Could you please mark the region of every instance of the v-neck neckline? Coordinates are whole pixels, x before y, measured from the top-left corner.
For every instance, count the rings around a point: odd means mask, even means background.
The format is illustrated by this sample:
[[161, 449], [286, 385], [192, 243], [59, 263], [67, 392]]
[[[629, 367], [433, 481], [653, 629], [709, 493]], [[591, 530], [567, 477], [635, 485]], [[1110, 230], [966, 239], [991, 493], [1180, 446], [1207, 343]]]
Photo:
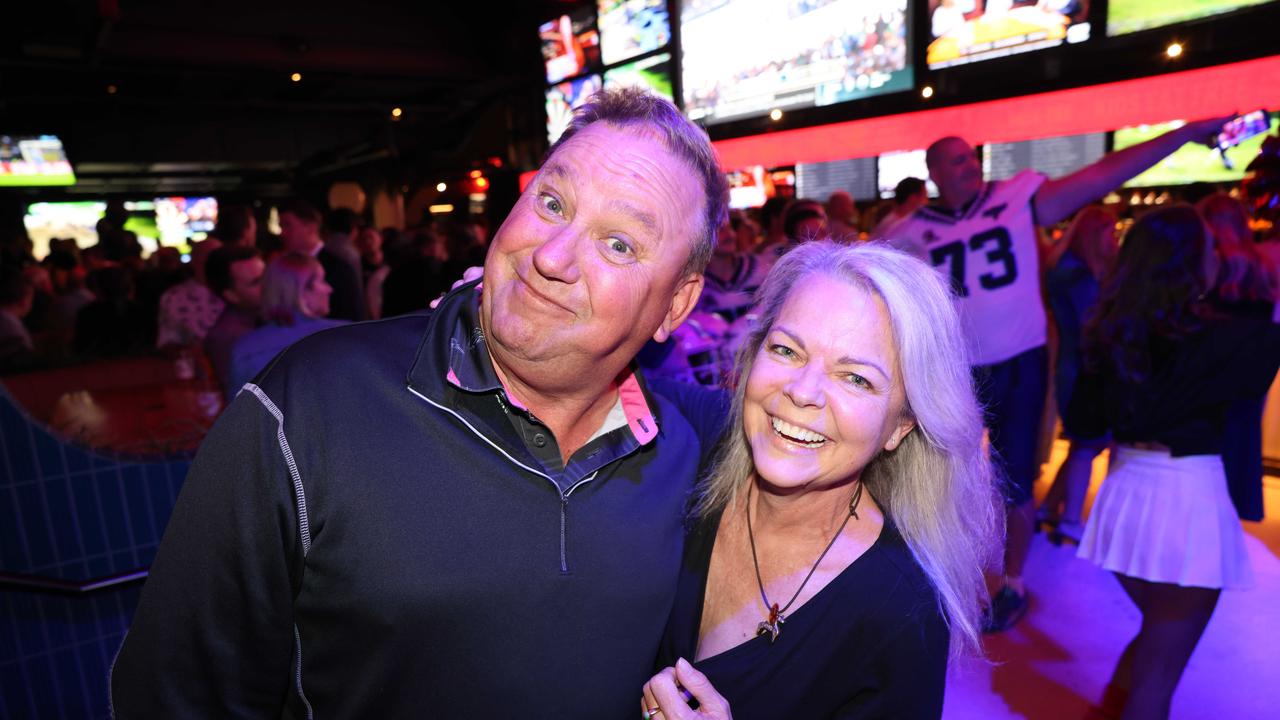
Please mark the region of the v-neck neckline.
[[[886, 529], [890, 522], [885, 516], [876, 538], [871, 545], [827, 583], [803, 603], [792, 610], [787, 616], [787, 621], [793, 621], [798, 615], [802, 618], [807, 617], [805, 610], [815, 605], [817, 601], [834, 586], [841, 582], [868, 556], [879, 551], [887, 536]], [[705, 611], [707, 585], [709, 581], [711, 559], [723, 516], [723, 511], [712, 519], [708, 519], [709, 526], [703, 531], [711, 533], [711, 546], [707, 553], [706, 571], [702, 573], [701, 583], [696, 612], [692, 629], [694, 639], [692, 656], [696, 658], [702, 641], [701, 632], [701, 621]], [[757, 635], [713, 655], [697, 659], [695, 663], [715, 661], [745, 653], [748, 649], [763, 643], [774, 644], [762, 635]]]

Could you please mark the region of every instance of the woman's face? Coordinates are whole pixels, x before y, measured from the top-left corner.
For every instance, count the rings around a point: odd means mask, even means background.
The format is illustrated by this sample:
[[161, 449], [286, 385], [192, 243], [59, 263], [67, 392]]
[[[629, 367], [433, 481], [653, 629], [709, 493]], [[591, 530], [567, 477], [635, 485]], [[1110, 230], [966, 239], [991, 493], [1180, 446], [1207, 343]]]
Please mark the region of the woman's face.
[[327, 317], [330, 311], [329, 299], [334, 289], [325, 280], [323, 269], [317, 269], [308, 280], [304, 287], [300, 298], [301, 312], [308, 317], [317, 318]]
[[903, 417], [904, 395], [889, 316], [881, 297], [821, 273], [812, 274], [797, 282], [763, 344], [746, 383], [743, 423], [759, 478], [778, 492], [799, 492], [835, 487], [858, 475], [879, 451], [895, 449], [915, 423]]

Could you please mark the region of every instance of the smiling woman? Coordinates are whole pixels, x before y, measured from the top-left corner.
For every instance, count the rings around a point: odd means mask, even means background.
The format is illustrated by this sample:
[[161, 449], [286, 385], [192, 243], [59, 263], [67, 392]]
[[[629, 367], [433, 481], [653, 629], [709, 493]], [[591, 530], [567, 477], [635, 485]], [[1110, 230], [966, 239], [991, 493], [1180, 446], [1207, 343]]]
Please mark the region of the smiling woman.
[[[803, 244], [780, 259], [758, 294], [759, 324], [739, 352], [734, 424], [714, 471], [701, 490], [679, 589], [660, 659], [669, 666], [644, 687], [644, 712], [665, 717], [740, 717], [939, 717], [948, 656], [978, 652], [979, 601], [985, 595], [982, 571], [995, 557], [1003, 536], [991, 468], [983, 450], [981, 418], [953, 300], [943, 280], [923, 262], [881, 245], [850, 246], [825, 241]], [[681, 684], [702, 704], [695, 712], [680, 698]]]

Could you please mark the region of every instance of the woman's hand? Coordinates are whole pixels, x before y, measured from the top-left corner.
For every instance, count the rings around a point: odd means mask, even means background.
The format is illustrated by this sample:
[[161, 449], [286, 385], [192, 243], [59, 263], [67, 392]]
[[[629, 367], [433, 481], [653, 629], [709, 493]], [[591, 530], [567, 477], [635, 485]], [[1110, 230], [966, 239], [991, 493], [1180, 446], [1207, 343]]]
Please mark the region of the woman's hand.
[[[451, 290], [455, 290], [461, 286], [475, 280], [482, 278], [483, 274], [483, 267], [473, 266], [464, 270], [463, 276], [451, 286]], [[442, 295], [431, 301], [430, 308], [434, 309], [445, 296]], [[482, 284], [477, 286], [477, 290], [482, 289]]]
[[[674, 667], [665, 668], [644, 685], [642, 700], [642, 717], [646, 720], [732, 720], [730, 708], [726, 699], [717, 692], [705, 675], [694, 668], [681, 657]], [[690, 699], [698, 701], [699, 707], [695, 710], [689, 704]]]

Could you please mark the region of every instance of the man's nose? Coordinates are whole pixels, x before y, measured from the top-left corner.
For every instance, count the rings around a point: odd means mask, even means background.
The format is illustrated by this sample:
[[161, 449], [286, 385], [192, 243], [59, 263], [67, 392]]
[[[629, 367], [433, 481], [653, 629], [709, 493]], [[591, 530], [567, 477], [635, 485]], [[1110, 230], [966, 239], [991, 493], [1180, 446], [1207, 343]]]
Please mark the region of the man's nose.
[[580, 272], [578, 255], [586, 239], [579, 228], [571, 223], [560, 228], [546, 239], [533, 253], [533, 262], [535, 270], [547, 279], [571, 284], [577, 282], [580, 277]]

